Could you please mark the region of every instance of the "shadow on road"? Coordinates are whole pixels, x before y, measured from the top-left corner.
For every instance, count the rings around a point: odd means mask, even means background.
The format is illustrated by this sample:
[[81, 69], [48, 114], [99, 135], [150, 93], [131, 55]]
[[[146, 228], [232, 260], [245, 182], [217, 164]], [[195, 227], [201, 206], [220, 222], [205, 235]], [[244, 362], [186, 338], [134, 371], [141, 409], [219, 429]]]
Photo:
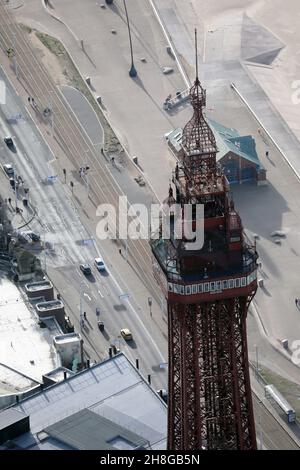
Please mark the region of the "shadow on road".
[[107, 342], [110, 338], [110, 335], [107, 333], [105, 329], [101, 331], [102, 334], [106, 341], [107, 339]]
[[165, 370], [165, 369], [161, 367], [159, 365], [157, 366], [153, 366], [151, 367], [154, 372], [164, 372]]
[[125, 306], [122, 304], [116, 304], [114, 305], [113, 306], [114, 310], [119, 311], [125, 311], [127, 310], [126, 306]]

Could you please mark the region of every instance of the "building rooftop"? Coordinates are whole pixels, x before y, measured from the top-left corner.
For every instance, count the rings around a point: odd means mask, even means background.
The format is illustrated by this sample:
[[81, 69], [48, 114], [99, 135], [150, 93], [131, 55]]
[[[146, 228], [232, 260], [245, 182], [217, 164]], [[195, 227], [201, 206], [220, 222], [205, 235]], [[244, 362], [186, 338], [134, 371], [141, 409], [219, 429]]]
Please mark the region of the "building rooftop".
[[[236, 129], [228, 128], [213, 120], [206, 118], [206, 119], [214, 134], [216, 141], [218, 151], [217, 156], [217, 161], [219, 161], [230, 151], [257, 165], [257, 168], [263, 168], [260, 162], [256, 149], [255, 139], [251, 135], [245, 136], [241, 136]], [[170, 142], [177, 152], [181, 151], [182, 145], [182, 139], [183, 131], [180, 127], [166, 134], [165, 138]]]
[[40, 302], [36, 303], [36, 307], [38, 311], [44, 311], [57, 309], [61, 309], [64, 305], [62, 301], [60, 300], [52, 300], [50, 301]]
[[55, 369], [44, 375], [44, 377], [48, 378], [55, 382], [59, 382], [63, 380], [64, 380], [65, 373], [67, 377], [69, 377], [75, 375], [72, 371], [62, 366]]
[[66, 334], [61, 334], [57, 336], [54, 337], [54, 340], [56, 344], [64, 344], [69, 342], [71, 343], [75, 341], [80, 341], [81, 339], [81, 335], [77, 333], [70, 333]]
[[20, 372], [5, 365], [0, 363], [0, 396], [5, 395], [18, 393], [22, 393], [31, 389], [38, 387], [40, 384], [40, 382], [36, 381]]
[[216, 139], [219, 152], [217, 156], [218, 161], [225, 155], [230, 151], [239, 155], [243, 158], [250, 161], [255, 164], [260, 168], [261, 166], [256, 149], [255, 139], [251, 135], [245, 136], [240, 136], [237, 130], [232, 128], [228, 128], [215, 121], [211, 119], [208, 119], [208, 122], [212, 129], [214, 133]]
[[52, 288], [53, 286], [50, 280], [43, 280], [41, 281], [34, 282], [28, 283], [25, 286], [25, 288], [29, 291], [36, 291], [43, 290], [46, 288]]
[[20, 371], [26, 376], [31, 378], [35, 381], [42, 382], [42, 375], [56, 368], [60, 365], [60, 361], [53, 344], [53, 336], [62, 333], [57, 323], [54, 319], [48, 321], [50, 332], [48, 328], [41, 328], [38, 323], [38, 318], [34, 310], [25, 299], [20, 291], [13, 282], [5, 278], [1, 278], [0, 291], [1, 295], [0, 306], [0, 363], [9, 367], [7, 368], [0, 367], [0, 383], [5, 381], [8, 382], [8, 378], [12, 378], [18, 388], [21, 380], [26, 380], [16, 374], [12, 374], [8, 368], [13, 370]]
[[84, 409], [46, 428], [45, 431], [51, 438], [64, 444], [72, 449], [87, 450], [134, 450], [148, 447], [148, 442], [136, 434], [88, 409]]
[[[14, 444], [20, 448], [50, 449], [69, 448], [71, 440], [76, 448], [88, 446], [84, 432], [78, 435], [78, 423], [86, 420], [86, 428], [92, 441], [99, 448], [104, 439], [108, 448], [118, 449], [133, 446], [147, 445], [154, 449], [166, 449], [167, 421], [167, 408], [164, 402], [142, 377], [139, 372], [123, 353], [121, 353], [104, 361], [40, 392], [19, 402], [19, 404], [13, 405], [12, 409], [22, 412], [30, 416], [30, 431], [14, 439]], [[110, 431], [103, 429], [104, 423], [103, 418], [110, 421]], [[79, 414], [84, 410], [89, 412]]]

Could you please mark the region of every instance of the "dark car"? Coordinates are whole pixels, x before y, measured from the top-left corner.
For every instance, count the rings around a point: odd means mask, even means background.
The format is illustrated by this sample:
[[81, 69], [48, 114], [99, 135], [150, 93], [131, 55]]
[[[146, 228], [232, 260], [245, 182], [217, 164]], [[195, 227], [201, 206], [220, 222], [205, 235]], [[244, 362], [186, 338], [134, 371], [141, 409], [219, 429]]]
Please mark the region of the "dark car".
[[168, 401], [168, 392], [164, 389], [161, 389], [157, 390], [157, 392], [162, 399], [167, 405]]
[[13, 190], [15, 190], [15, 179], [13, 178], [9, 178], [10, 185]]
[[87, 275], [91, 275], [91, 268], [89, 264], [82, 264], [80, 265], [80, 269], [83, 273], [83, 274]]
[[103, 331], [104, 329], [104, 323], [102, 321], [98, 321], [98, 327], [100, 331]]
[[40, 235], [37, 234], [33, 232], [28, 232], [29, 237], [31, 238], [33, 242], [39, 242], [40, 240]]
[[9, 148], [14, 148], [14, 144], [13, 139], [9, 136], [5, 137], [4, 136], [4, 141]]

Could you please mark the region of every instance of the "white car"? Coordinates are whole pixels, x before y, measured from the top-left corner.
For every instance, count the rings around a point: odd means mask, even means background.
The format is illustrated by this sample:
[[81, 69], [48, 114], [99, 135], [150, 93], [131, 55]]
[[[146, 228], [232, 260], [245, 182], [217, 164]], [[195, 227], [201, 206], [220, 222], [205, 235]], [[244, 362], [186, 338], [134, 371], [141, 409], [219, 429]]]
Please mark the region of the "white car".
[[14, 170], [11, 164], [3, 164], [2, 166], [4, 171], [8, 177], [14, 177]]
[[94, 262], [95, 264], [95, 265], [99, 271], [105, 271], [106, 269], [105, 264], [101, 258], [95, 258]]

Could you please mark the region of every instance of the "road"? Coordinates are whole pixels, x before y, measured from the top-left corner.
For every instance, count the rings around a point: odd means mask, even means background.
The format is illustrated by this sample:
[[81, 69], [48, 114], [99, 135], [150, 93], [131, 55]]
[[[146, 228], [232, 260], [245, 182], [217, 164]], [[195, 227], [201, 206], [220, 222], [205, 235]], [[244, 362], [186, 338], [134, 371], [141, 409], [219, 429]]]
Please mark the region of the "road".
[[[73, 311], [73, 319], [76, 329], [80, 332], [80, 289], [82, 293], [83, 306], [87, 313], [87, 321], [82, 332], [86, 342], [85, 348], [92, 360], [107, 357], [109, 345], [116, 342], [134, 363], [137, 357], [149, 374], [155, 372], [153, 383], [157, 388], [166, 388], [166, 371], [158, 366], [166, 361], [152, 337], [152, 331], [147, 329], [142, 317], [146, 312], [137, 312], [132, 303], [132, 299], [121, 298], [129, 291], [125, 283], [117, 279], [116, 269], [112, 266], [106, 244], [103, 254], [99, 251], [98, 244], [82, 223], [69, 190], [59, 178], [52, 184], [46, 184], [42, 182], [46, 177], [54, 174], [51, 165], [53, 156], [35, 127], [19, 98], [15, 94], [8, 82], [7, 84], [6, 104], [1, 106], [0, 115], [0, 136], [12, 135], [16, 146], [16, 153], [8, 149], [2, 140], [1, 147], [2, 163], [11, 163], [29, 189], [31, 207], [35, 207], [36, 215], [27, 227], [40, 234], [47, 248], [40, 256], [43, 268], [56, 280], [58, 290], [64, 294], [65, 286], [70, 286], [71, 296], [74, 300]], [[105, 260], [108, 272], [101, 274], [93, 267], [93, 275], [87, 278], [80, 271], [79, 264], [86, 262], [93, 266], [94, 259], [99, 256]], [[127, 344], [120, 336], [120, 328], [128, 327], [133, 332], [134, 340]], [[101, 318], [106, 326], [103, 334], [97, 329], [96, 307], [100, 307]], [[30, 220], [30, 214], [24, 213], [26, 220]], [[1, 73], [0, 77], [5, 81], [5, 76]], [[97, 358], [92, 350], [96, 350]], [[19, 117], [15, 121], [12, 117]], [[18, 206], [22, 206], [21, 199]]]
[[[87, 163], [91, 169], [89, 178], [90, 184], [90, 197], [92, 197], [96, 207], [101, 203], [108, 203], [118, 208], [119, 198], [123, 193], [110, 174], [102, 164], [101, 160], [92, 143], [49, 76], [45, 69], [36, 58], [21, 27], [13, 21], [4, 5], [0, 2], [1, 33], [0, 38], [0, 43], [6, 50], [11, 44], [11, 37], [14, 37], [19, 80], [34, 98], [36, 105], [36, 111], [42, 116], [44, 109], [49, 106], [50, 98], [55, 118], [55, 137], [72, 163], [78, 169]], [[130, 256], [139, 270], [141, 277], [156, 297], [157, 287], [152, 275], [150, 246], [146, 240], [128, 241]]]
[[264, 450], [266, 449], [279, 450], [299, 450], [299, 446], [295, 442], [281, 427], [279, 423], [263, 404], [257, 396], [253, 394], [253, 401], [254, 411], [256, 426], [256, 431], [258, 442], [258, 448]]

